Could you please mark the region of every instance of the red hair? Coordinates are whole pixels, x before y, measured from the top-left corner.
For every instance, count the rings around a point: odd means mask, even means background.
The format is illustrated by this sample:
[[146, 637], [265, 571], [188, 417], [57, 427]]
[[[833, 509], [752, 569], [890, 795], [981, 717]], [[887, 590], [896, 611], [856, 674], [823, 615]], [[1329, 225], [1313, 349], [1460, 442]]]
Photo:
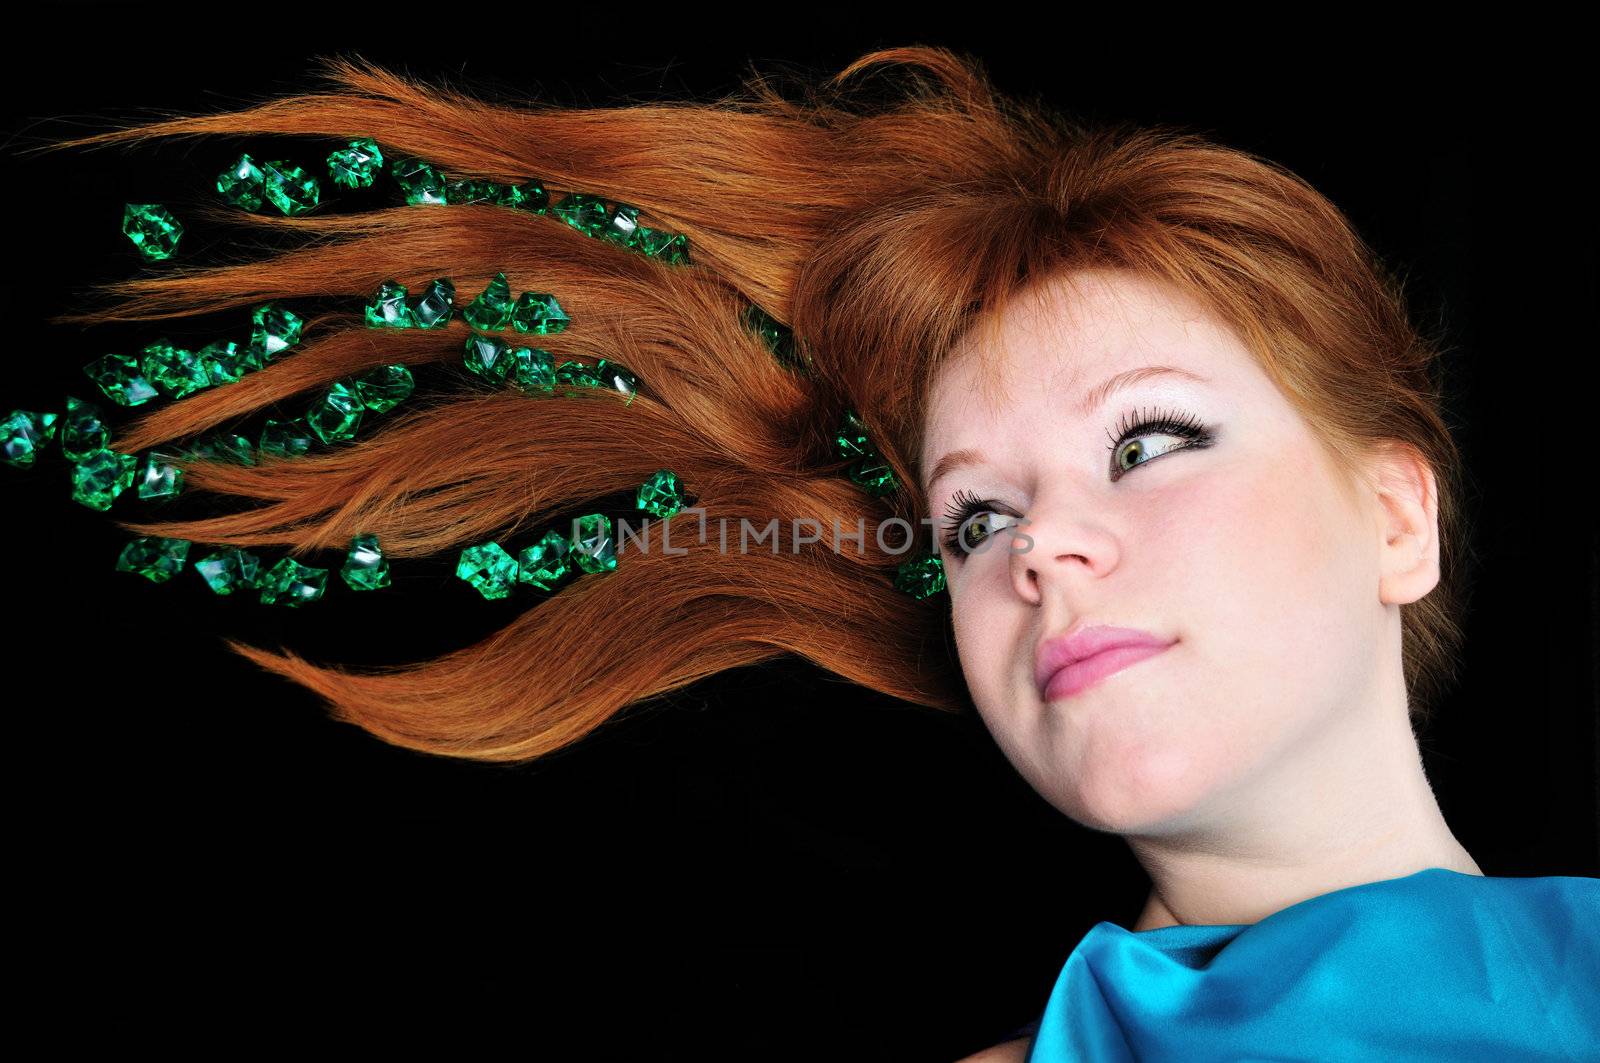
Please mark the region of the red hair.
[[[115, 447], [127, 454], [200, 433], [387, 363], [460, 365], [465, 322], [434, 330], [368, 330], [359, 307], [387, 279], [417, 291], [446, 276], [469, 298], [501, 271], [517, 289], [555, 292], [574, 324], [538, 341], [559, 359], [621, 361], [643, 384], [634, 402], [528, 398], [461, 374], [456, 393], [409, 399], [353, 445], [249, 466], [182, 458], [187, 488], [253, 504], [206, 519], [116, 522], [128, 532], [308, 555], [374, 532], [391, 561], [537, 534], [557, 515], [634, 486], [669, 466], [710, 520], [780, 522], [778, 554], [699, 543], [694, 514], [672, 517], [674, 553], [627, 551], [613, 573], [579, 576], [481, 643], [426, 662], [353, 671], [229, 640], [227, 647], [323, 696], [335, 716], [398, 746], [495, 762], [533, 759], [582, 738], [625, 707], [727, 669], [795, 652], [850, 681], [924, 707], [959, 712], [968, 702], [948, 636], [948, 597], [918, 601], [893, 587], [894, 569], [910, 555], [883, 550], [873, 532], [884, 519], [926, 517], [916, 466], [927, 379], [956, 339], [1040, 274], [1091, 265], [1133, 270], [1177, 284], [1234, 327], [1336, 455], [1353, 460], [1385, 441], [1415, 446], [1437, 473], [1443, 560], [1441, 585], [1403, 612], [1407, 685], [1417, 714], [1443, 690], [1460, 643], [1453, 559], [1461, 540], [1457, 455], [1427, 375], [1435, 350], [1408, 325], [1399, 292], [1340, 213], [1305, 182], [1268, 162], [1174, 129], [1089, 128], [994, 93], [976, 62], [938, 47], [874, 51], [794, 101], [757, 74], [742, 93], [709, 103], [582, 108], [482, 99], [346, 58], [321, 60], [331, 90], [271, 100], [233, 113], [172, 118], [47, 145], [47, 149], [129, 146], [174, 136], [294, 134], [347, 139], [379, 130], [386, 156], [417, 155], [450, 175], [579, 191], [640, 207], [642, 224], [688, 235], [693, 266], [669, 265], [584, 235], [548, 217], [486, 204], [287, 217], [195, 203], [188, 214], [257, 230], [273, 250], [243, 264], [180, 268], [98, 286], [102, 304], [53, 322], [159, 321], [278, 300], [342, 299], [351, 308], [309, 312], [302, 344], [261, 372], [150, 410], [121, 430]], [[845, 408], [857, 410], [903, 488], [876, 499], [846, 478], [832, 437]], [[812, 371], [786, 369], [742, 319], [750, 302], [791, 327]], [[863, 104], [851, 87], [877, 67], [904, 73], [890, 99]], [[824, 539], [794, 549], [789, 519], [818, 520]], [[834, 549], [833, 527], [867, 533]]]

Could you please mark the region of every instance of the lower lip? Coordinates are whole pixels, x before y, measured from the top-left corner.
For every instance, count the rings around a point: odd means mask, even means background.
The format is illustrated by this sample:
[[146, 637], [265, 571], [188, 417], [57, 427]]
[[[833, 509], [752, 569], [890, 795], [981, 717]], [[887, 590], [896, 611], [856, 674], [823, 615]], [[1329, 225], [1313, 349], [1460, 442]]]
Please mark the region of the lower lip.
[[1138, 645], [1112, 648], [1059, 669], [1051, 678], [1045, 692], [1045, 700], [1052, 700], [1071, 696], [1133, 664], [1160, 653], [1170, 647], [1161, 645]]

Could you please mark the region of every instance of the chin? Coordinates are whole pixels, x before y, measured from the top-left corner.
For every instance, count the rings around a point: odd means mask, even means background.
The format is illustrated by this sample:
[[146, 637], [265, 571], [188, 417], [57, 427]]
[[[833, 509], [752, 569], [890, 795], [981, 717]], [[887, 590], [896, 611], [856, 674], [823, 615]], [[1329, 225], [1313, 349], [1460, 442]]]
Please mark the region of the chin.
[[1158, 750], [1130, 750], [1114, 760], [1107, 760], [1085, 772], [1067, 796], [1068, 803], [1056, 803], [1070, 818], [1091, 829], [1120, 834], [1162, 834], [1182, 830], [1200, 811], [1216, 789], [1214, 782], [1198, 760], [1184, 750], [1165, 748]]

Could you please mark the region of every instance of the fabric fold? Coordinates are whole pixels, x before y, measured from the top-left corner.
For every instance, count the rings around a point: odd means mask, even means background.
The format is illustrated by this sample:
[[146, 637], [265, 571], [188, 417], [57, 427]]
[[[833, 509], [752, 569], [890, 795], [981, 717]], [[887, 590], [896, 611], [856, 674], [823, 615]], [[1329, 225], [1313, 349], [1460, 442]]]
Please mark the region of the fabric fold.
[[1531, 1060], [1600, 1062], [1600, 879], [1565, 876], [1519, 878], [1470, 875], [1445, 868], [1431, 868], [1402, 877], [1344, 888], [1290, 906], [1254, 924], [1165, 927], [1137, 933], [1107, 921], [1092, 927], [1068, 957], [1050, 994], [1027, 1057], [1028, 1063], [1080, 1061], [1355, 1061]]

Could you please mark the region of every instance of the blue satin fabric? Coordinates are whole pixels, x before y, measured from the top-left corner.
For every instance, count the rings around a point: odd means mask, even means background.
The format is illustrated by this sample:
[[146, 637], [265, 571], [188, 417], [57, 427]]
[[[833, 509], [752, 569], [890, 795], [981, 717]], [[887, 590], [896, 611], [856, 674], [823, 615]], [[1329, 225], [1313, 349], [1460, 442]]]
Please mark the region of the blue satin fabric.
[[1254, 924], [1177, 926], [1134, 932], [1106, 920], [1091, 928], [1068, 958], [1048, 1000], [1027, 1058], [1028, 1063], [1079, 1061], [1459, 1061], [1600, 1061], [1600, 879], [1573, 877], [1486, 877], [1434, 867], [1403, 877], [1345, 888], [1292, 905]]

